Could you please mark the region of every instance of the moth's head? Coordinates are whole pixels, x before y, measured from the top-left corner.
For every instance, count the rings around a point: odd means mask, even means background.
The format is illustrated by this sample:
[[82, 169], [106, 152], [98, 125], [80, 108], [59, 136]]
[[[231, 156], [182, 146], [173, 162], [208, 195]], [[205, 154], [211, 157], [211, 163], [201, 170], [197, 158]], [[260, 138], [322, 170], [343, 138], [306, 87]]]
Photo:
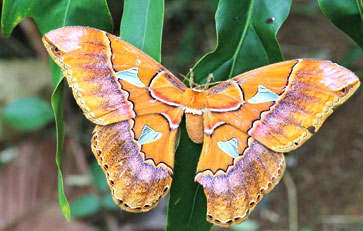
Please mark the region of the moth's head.
[[81, 48], [79, 44], [82, 40], [82, 38], [86, 33], [83, 27], [63, 27], [49, 32], [44, 35], [42, 39], [44, 45], [48, 52], [55, 61], [60, 58], [65, 54], [78, 49]]

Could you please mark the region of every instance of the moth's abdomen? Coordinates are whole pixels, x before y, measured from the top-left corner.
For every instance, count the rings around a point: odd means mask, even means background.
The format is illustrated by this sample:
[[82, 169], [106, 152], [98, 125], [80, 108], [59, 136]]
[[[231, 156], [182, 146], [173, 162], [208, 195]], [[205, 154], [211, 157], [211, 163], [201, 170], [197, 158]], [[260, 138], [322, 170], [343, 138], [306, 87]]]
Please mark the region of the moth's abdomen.
[[204, 133], [203, 120], [203, 116], [201, 115], [186, 113], [186, 125], [188, 134], [191, 140], [196, 143], [202, 143], [203, 141]]

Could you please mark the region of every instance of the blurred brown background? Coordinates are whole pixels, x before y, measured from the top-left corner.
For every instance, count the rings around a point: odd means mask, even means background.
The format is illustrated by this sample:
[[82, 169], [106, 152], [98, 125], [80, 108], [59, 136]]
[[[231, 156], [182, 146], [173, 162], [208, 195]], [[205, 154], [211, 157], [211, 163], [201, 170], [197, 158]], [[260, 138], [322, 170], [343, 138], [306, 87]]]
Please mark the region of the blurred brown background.
[[[232, 230], [288, 230], [297, 225], [300, 231], [321, 230], [363, 230], [363, 91], [361, 87], [356, 94], [330, 117], [318, 133], [299, 149], [287, 155], [287, 172], [280, 184], [259, 204], [248, 220]], [[80, 215], [67, 224], [58, 207], [56, 178], [57, 170], [54, 162], [55, 150], [55, 125], [51, 123], [33, 132], [22, 132], [2, 122], [0, 133], [0, 231], [42, 230], [101, 230], [118, 231], [165, 230], [167, 198], [157, 208], [146, 214], [133, 214], [119, 211], [112, 206], [96, 206], [93, 214]], [[327, 59], [346, 65], [362, 79], [363, 73], [363, 51], [346, 35], [337, 28], [321, 13], [316, 0], [294, 0], [290, 14], [277, 36], [286, 59], [310, 57], [309, 58]], [[0, 114], [5, 106], [20, 97], [29, 96], [36, 96], [50, 101], [52, 86], [47, 56], [40, 40], [41, 36], [31, 19], [25, 19], [14, 31], [10, 39], [0, 38]], [[162, 63], [176, 75], [186, 73], [202, 55], [214, 48], [216, 40], [215, 35], [214, 14], [218, 2], [209, 0], [191, 1], [170, 0], [166, 2], [162, 57]], [[68, 89], [65, 96], [66, 132], [63, 160], [66, 193], [69, 200], [73, 201], [83, 195], [92, 195], [101, 201], [105, 194], [95, 183], [99, 178], [89, 144], [93, 125], [86, 121]], [[117, 34], [122, 13], [122, 3], [115, 0], [109, 0], [109, 6], [115, 22], [115, 33]], [[225, 230], [214, 226], [212, 230]], [[88, 204], [83, 210], [93, 206]]]

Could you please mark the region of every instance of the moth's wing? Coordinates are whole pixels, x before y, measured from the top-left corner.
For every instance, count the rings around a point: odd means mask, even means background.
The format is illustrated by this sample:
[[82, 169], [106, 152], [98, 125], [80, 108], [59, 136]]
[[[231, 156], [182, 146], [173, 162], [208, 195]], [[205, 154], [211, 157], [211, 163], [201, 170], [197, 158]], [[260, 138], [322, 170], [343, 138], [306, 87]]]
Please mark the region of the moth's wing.
[[61, 68], [68, 82], [79, 105], [88, 119], [99, 125], [95, 129], [93, 139], [93, 151], [99, 163], [103, 167], [113, 193], [114, 199], [124, 209], [135, 212], [146, 211], [155, 206], [170, 186], [173, 169], [174, 153], [179, 126], [183, 112], [181, 105], [186, 86], [151, 57], [128, 43], [106, 32], [86, 27], [65, 27], [47, 33], [42, 39], [51, 56]]
[[[208, 169], [197, 174], [195, 180], [203, 186], [205, 194], [207, 198], [207, 220], [215, 225], [224, 226], [230, 226], [244, 221], [262, 198], [264, 194], [272, 190], [282, 177], [285, 167], [285, 162], [283, 153], [274, 152], [252, 138], [250, 138], [245, 148], [238, 158], [233, 158], [233, 162], [229, 166], [227, 173], [222, 170], [216, 174], [211, 174]], [[219, 155], [219, 160], [224, 160], [223, 155], [227, 156], [215, 143], [216, 139], [212, 137], [209, 141], [208, 148], [204, 146], [202, 147], [211, 150], [207, 153], [202, 154], [199, 165], [207, 159], [217, 160], [215, 155]], [[229, 135], [233, 134], [227, 131], [234, 128], [226, 126], [223, 129], [217, 128], [215, 136], [223, 137], [225, 132]]]
[[149, 56], [135, 47], [111, 34], [95, 29], [84, 27], [65, 27], [46, 33], [43, 38], [43, 42], [49, 53], [56, 63], [61, 67], [70, 87], [72, 87], [74, 97], [88, 119], [99, 125], [105, 125], [133, 118], [137, 115], [156, 113], [162, 113], [170, 109], [169, 105], [178, 106], [184, 94], [185, 85], [170, 73], [164, 67]]
[[[346, 69], [327, 61], [293, 60], [264, 67], [244, 74], [222, 83], [208, 90], [206, 99], [206, 108], [203, 119], [205, 132], [203, 148], [197, 169], [197, 174], [195, 180], [203, 185], [207, 197], [208, 209], [207, 219], [215, 224], [227, 226], [244, 220], [264, 194], [273, 188], [278, 182], [284, 170], [284, 158], [282, 152], [289, 151], [299, 146], [311, 136], [310, 131], [313, 125], [316, 131], [323, 121], [332, 111], [332, 107], [343, 102], [357, 89], [359, 82], [356, 76]], [[288, 145], [292, 142], [298, 143], [282, 150], [277, 147]], [[314, 119], [319, 118], [319, 124], [314, 126]]]
[[145, 212], [156, 206], [167, 193], [170, 187], [172, 180], [171, 175], [173, 172], [174, 154], [178, 137], [178, 129], [170, 129], [169, 122], [165, 117], [157, 114], [137, 116], [136, 118], [104, 126], [98, 125], [94, 130], [92, 140], [92, 148], [93, 152], [106, 175], [115, 203], [125, 210], [132, 212]]
[[[228, 113], [221, 113], [211, 122], [207, 122], [207, 127], [212, 127], [215, 123], [226, 122], [241, 129], [272, 150], [279, 152], [287, 152], [295, 149], [300, 146], [318, 130], [326, 118], [333, 112], [333, 108], [347, 100], [360, 85], [359, 79], [352, 72], [345, 68], [328, 61], [308, 60], [292, 60], [267, 66], [245, 73], [208, 90], [207, 105], [212, 110]], [[236, 97], [238, 91], [233, 92], [229, 89], [236, 89], [235, 85], [239, 86], [242, 96], [242, 103], [238, 102], [241, 97]], [[227, 106], [221, 102], [226, 99], [232, 102], [228, 105], [237, 105], [238, 109]]]
[[334, 108], [344, 102], [356, 91], [360, 84], [359, 79], [349, 70], [329, 61], [307, 60], [293, 60], [267, 66], [246, 73], [231, 79], [240, 85], [244, 95], [245, 105], [272, 104], [267, 110], [260, 111], [260, 117], [255, 121], [248, 130], [248, 134], [272, 150], [279, 152], [287, 152], [295, 149], [300, 146], [316, 132], [317, 132], [327, 117], [332, 113]]
[[[269, 192], [279, 181], [285, 168], [285, 162], [283, 153], [274, 152], [263, 145], [238, 128], [231, 125], [227, 122], [218, 124], [205, 134], [202, 152], [199, 161], [195, 181], [199, 182], [204, 188], [204, 192], [207, 198], [207, 220], [219, 226], [229, 226], [241, 222], [246, 219], [251, 211], [255, 208], [256, 204], [260, 201], [264, 194]], [[222, 113], [208, 111], [204, 117], [205, 124], [214, 119], [214, 114], [218, 115]]]

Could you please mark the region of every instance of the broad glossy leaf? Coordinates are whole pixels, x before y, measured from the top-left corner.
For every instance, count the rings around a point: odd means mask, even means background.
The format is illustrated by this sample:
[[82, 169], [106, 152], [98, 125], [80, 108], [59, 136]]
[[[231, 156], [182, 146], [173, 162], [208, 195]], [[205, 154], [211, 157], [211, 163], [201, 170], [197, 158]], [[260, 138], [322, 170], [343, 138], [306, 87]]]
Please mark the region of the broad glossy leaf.
[[180, 127], [181, 131], [179, 148], [177, 150], [175, 154], [175, 165], [172, 185], [170, 191], [170, 197], [168, 207], [167, 227], [166, 228], [167, 231], [197, 231], [210, 230], [211, 224], [206, 221], [206, 200], [202, 186], [195, 182], [194, 181], [198, 159], [201, 152], [201, 145], [193, 143], [189, 138], [185, 126], [185, 122], [182, 122]]
[[339, 28], [347, 34], [363, 49], [363, 4], [361, 0], [319, 0], [319, 4], [321, 9], [326, 16]]
[[111, 32], [113, 27], [111, 16], [106, 3], [104, 0], [85, 0], [81, 1], [61, 0], [3, 0], [3, 8], [1, 22], [2, 32], [5, 37], [8, 37], [17, 24], [25, 17], [32, 17], [36, 22], [41, 33], [43, 34], [53, 29], [71, 25], [76, 25], [89, 26], [105, 30]]
[[[217, 41], [217, 45], [214, 51], [204, 56], [193, 68], [197, 82], [201, 83], [206, 80], [209, 73], [213, 73], [216, 81], [224, 80], [233, 76], [251, 69], [275, 62], [284, 60], [275, 35], [289, 13], [291, 4], [291, 0], [278, 0], [274, 1], [266, 0], [220, 0], [216, 14]], [[196, 230], [200, 231], [209, 230], [211, 226], [206, 220], [206, 200], [203, 192], [203, 188], [194, 182], [195, 172], [202, 146], [192, 143], [187, 136], [184, 126], [182, 122], [181, 131], [181, 139], [180, 144], [175, 156], [175, 173], [173, 176], [173, 183], [171, 187], [168, 214], [167, 230], [187, 230]]]
[[42, 127], [50, 122], [54, 120], [53, 113], [51, 107], [49, 103], [39, 98], [33, 97], [26, 98], [20, 98], [9, 104], [5, 106], [3, 113], [4, 118], [7, 123], [13, 127], [18, 129], [22, 131], [33, 131], [38, 129]]
[[276, 38], [277, 32], [288, 15], [291, 5], [291, 0], [277, 0], [273, 1], [265, 0], [220, 0], [216, 16], [217, 45], [214, 51], [206, 55], [195, 65], [193, 69], [196, 81], [200, 83], [205, 81], [210, 72], [214, 74], [214, 81], [220, 81], [225, 80], [239, 74], [258, 67], [283, 60], [283, 56]]
[[124, 9], [122, 18], [120, 31], [121, 31], [120, 37], [124, 40], [134, 45], [148, 54], [152, 57], [159, 62], [161, 61], [161, 43], [163, 22], [164, 12], [164, 0], [124, 0]]
[[[85, 0], [81, 1], [61, 0], [4, 0], [2, 9], [1, 24], [2, 32], [5, 37], [9, 36], [17, 24], [25, 17], [32, 17], [37, 24], [41, 33], [43, 34], [53, 29], [66, 26], [77, 25], [89, 26], [105, 30], [111, 32], [113, 27], [112, 19], [106, 1], [102, 0]], [[63, 105], [64, 84], [62, 82], [63, 77], [59, 69], [55, 63], [51, 60], [51, 67], [53, 83], [55, 87], [51, 101], [56, 120], [57, 134], [57, 148], [56, 161], [58, 169], [59, 200], [62, 211], [66, 218], [70, 221], [70, 211], [68, 203], [63, 190], [63, 179], [61, 171], [61, 156], [63, 144], [64, 134]]]

